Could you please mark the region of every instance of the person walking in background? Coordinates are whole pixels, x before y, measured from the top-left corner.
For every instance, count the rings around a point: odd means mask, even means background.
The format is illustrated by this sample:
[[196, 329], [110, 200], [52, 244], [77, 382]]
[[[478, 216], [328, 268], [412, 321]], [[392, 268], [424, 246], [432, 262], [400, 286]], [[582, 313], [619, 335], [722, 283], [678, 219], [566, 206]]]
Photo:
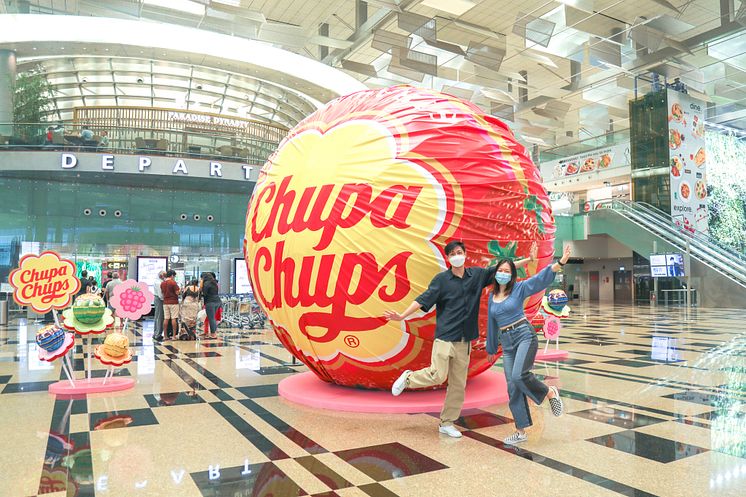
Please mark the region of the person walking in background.
[[154, 286], [154, 325], [153, 340], [160, 342], [163, 338], [163, 316], [164, 312], [163, 301], [163, 295], [161, 289], [161, 282], [166, 278], [166, 271], [161, 271], [158, 275], [159, 281], [156, 282]]
[[[466, 251], [464, 243], [460, 241], [452, 241], [446, 245], [444, 251], [451, 267], [435, 276], [424, 293], [417, 297], [402, 314], [387, 310], [383, 316], [390, 321], [403, 321], [418, 310], [427, 311], [436, 306], [436, 328], [432, 351], [431, 366], [417, 371], [406, 370], [392, 385], [392, 394], [397, 397], [407, 388], [422, 388], [440, 385], [448, 381], [446, 395], [440, 417], [439, 432], [454, 438], [459, 438], [463, 435], [453, 424], [459, 417], [465, 396], [465, 390], [472, 340], [478, 339], [478, 316], [482, 291], [493, 281], [497, 267], [465, 267]], [[518, 264], [523, 266], [531, 259], [522, 259]], [[537, 249], [534, 245], [531, 249], [532, 259]]]
[[114, 288], [122, 282], [119, 278], [118, 272], [112, 272], [112, 280], [108, 282], [105, 288], [105, 291], [107, 302], [110, 302], [114, 292]]
[[[165, 280], [161, 282], [161, 292], [163, 296], [163, 330], [166, 340], [173, 338], [178, 338], [178, 332], [177, 321], [179, 314], [179, 293], [180, 289], [178, 284], [174, 280], [176, 273], [172, 270], [167, 271]], [[171, 327], [171, 335], [168, 334], [168, 327], [170, 321]]]
[[218, 285], [213, 273], [203, 273], [202, 279], [201, 292], [204, 300], [205, 308], [209, 325], [209, 329], [204, 332], [203, 338], [217, 339], [217, 325], [216, 314], [221, 304]]
[[555, 263], [548, 266], [532, 277], [520, 282], [516, 282], [517, 274], [515, 264], [509, 259], [504, 259], [498, 262], [493, 289], [489, 297], [487, 350], [489, 361], [495, 363], [498, 341], [502, 344], [504, 370], [508, 388], [509, 405], [517, 431], [503, 440], [505, 444], [513, 445], [527, 441], [526, 428], [532, 425], [528, 402], [529, 398], [539, 406], [548, 397], [553, 415], [558, 416], [562, 415], [564, 407], [556, 387], [546, 385], [537, 379], [531, 371], [538, 348], [538, 339], [535, 330], [527, 320], [524, 310], [525, 299], [547, 288], [555, 280], [555, 275], [567, 262], [571, 254], [570, 247], [566, 245], [562, 257]]
[[90, 280], [89, 282], [87, 270], [82, 270], [80, 278], [80, 288], [76, 296], [76, 297], [83, 294], [87, 293], [90, 285]]

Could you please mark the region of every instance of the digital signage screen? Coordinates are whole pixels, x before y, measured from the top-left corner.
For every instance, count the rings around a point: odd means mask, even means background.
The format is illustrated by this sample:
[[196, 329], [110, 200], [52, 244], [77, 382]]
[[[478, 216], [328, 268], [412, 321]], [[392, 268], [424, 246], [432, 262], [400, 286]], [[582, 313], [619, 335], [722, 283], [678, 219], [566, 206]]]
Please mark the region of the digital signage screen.
[[244, 258], [235, 258], [233, 271], [234, 279], [234, 293], [239, 294], [253, 294], [253, 290], [249, 278], [246, 264]]
[[680, 253], [666, 253], [664, 254], [651, 254], [649, 259], [650, 261], [650, 269], [652, 277], [680, 277], [685, 276], [684, 263], [683, 255]]
[[160, 285], [161, 281], [158, 277], [159, 272], [167, 270], [168, 258], [166, 257], [145, 257], [139, 256], [137, 259], [137, 280], [145, 283], [148, 285], [151, 292], [155, 293], [155, 286], [156, 284]]

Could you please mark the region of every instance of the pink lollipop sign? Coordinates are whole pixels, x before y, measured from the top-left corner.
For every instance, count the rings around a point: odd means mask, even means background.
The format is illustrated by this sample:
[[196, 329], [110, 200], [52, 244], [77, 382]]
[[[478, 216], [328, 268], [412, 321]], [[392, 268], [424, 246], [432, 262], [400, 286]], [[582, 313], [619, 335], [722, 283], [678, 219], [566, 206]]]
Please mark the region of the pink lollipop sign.
[[110, 304], [115, 309], [116, 315], [122, 318], [133, 320], [137, 320], [151, 310], [151, 306], [154, 300], [154, 295], [151, 293], [147, 284], [142, 282], [138, 282], [134, 280], [128, 279], [117, 285], [114, 289]]
[[543, 332], [546, 339], [549, 340], [555, 339], [559, 337], [560, 331], [562, 326], [561, 322], [559, 318], [555, 316], [548, 316], [545, 321], [543, 329]]

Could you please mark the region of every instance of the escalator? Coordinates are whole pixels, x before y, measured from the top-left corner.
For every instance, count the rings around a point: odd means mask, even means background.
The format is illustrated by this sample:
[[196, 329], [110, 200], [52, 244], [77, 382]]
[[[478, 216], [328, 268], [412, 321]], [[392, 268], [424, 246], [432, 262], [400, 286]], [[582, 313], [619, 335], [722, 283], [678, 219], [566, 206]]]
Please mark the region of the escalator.
[[688, 282], [689, 287], [697, 290], [699, 304], [705, 307], [717, 307], [740, 308], [746, 306], [746, 256], [721, 245], [714, 239], [704, 234], [686, 232], [676, 226], [669, 215], [650, 205], [640, 202], [620, 201], [614, 200], [607, 209], [598, 209], [589, 213], [587, 231], [589, 235], [608, 235], [640, 254], [649, 254], [655, 252], [678, 252], [690, 255], [690, 270]]

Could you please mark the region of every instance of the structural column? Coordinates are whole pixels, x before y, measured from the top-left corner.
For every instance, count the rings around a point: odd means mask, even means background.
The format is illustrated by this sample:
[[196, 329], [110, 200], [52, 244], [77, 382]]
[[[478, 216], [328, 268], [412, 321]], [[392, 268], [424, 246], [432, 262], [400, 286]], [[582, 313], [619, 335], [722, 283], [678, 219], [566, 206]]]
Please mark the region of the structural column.
[[16, 56], [15, 52], [10, 50], [0, 49], [0, 135], [9, 136], [13, 133], [12, 125], [13, 119], [13, 88], [16, 76]]

